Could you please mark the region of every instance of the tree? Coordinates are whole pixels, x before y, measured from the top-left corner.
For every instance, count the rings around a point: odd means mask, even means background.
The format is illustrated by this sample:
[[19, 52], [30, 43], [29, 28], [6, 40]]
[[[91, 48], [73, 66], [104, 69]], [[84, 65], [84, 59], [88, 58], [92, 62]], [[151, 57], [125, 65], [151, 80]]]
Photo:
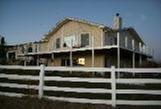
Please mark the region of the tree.
[[0, 36], [0, 64], [5, 64], [6, 62], [6, 49], [5, 42], [5, 38]]

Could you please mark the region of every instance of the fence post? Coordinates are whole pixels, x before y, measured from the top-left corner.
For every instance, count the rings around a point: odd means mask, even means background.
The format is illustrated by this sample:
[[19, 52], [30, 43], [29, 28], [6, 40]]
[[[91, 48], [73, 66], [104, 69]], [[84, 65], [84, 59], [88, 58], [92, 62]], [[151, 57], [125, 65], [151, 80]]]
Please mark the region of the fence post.
[[38, 97], [41, 99], [43, 96], [43, 92], [44, 80], [44, 76], [45, 66], [41, 64], [40, 66], [39, 79], [39, 84]]
[[111, 77], [112, 83], [111, 81], [111, 86], [112, 90], [111, 88], [112, 92], [112, 107], [115, 108], [116, 106], [116, 79], [115, 72], [116, 74], [115, 70], [115, 66], [111, 66]]

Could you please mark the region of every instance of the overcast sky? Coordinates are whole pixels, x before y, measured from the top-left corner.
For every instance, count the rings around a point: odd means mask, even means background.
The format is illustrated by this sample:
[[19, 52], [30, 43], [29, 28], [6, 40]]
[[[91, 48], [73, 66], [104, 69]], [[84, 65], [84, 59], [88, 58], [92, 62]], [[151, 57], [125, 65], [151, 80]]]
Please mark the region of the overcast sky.
[[91, 21], [107, 25], [107, 26], [112, 27], [112, 23], [115, 13], [119, 12], [123, 20], [123, 26], [126, 27], [131, 26], [135, 28], [138, 33], [148, 45], [152, 48], [154, 48], [155, 54], [154, 58], [161, 61], [161, 0], [0, 0], [0, 34], [5, 36], [6, 40], [8, 44], [13, 44], [40, 40], [50, 29], [54, 27], [57, 22], [65, 17], [74, 17]]

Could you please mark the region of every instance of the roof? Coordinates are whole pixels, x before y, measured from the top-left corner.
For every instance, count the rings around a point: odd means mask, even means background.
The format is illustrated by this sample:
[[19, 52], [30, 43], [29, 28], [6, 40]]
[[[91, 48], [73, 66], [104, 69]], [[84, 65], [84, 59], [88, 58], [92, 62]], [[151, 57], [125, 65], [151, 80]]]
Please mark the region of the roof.
[[44, 42], [49, 40], [48, 39], [51, 35], [51, 34], [55, 33], [58, 29], [68, 22], [71, 21], [79, 22], [82, 23], [87, 24], [93, 26], [97, 26], [95, 27], [101, 28], [105, 30], [109, 30], [112, 31], [110, 30], [115, 31], [128, 31], [132, 33], [133, 35], [134, 33], [134, 37], [135, 35], [137, 39], [143, 43], [144, 43], [144, 42], [139, 35], [135, 30], [134, 28], [130, 27], [124, 28], [120, 30], [115, 30], [103, 24], [101, 24], [89, 21], [76, 18], [70, 17], [66, 17], [68, 18], [65, 18], [59, 21], [54, 28], [51, 29], [53, 30], [51, 30], [44, 36], [40, 42]]
[[145, 44], [141, 37], [139, 35], [135, 30], [134, 28], [130, 27], [126, 28], [123, 29], [123, 30], [131, 32], [133, 34], [135, 34], [133, 35], [137, 37], [136, 38], [144, 44]]
[[60, 27], [63, 27], [61, 26], [67, 23], [67, 22], [72, 21], [78, 22], [86, 24], [93, 26], [97, 26], [96, 27], [104, 29], [104, 28], [110, 30], [112, 30], [110, 28], [102, 24], [97, 23], [89, 21], [76, 18], [70, 17], [66, 17], [68, 18], [65, 18], [59, 21], [54, 28], [51, 28], [53, 29], [49, 31], [42, 40], [42, 41], [46, 41], [48, 38], [48, 37], [52, 36], [50, 35], [57, 31]]

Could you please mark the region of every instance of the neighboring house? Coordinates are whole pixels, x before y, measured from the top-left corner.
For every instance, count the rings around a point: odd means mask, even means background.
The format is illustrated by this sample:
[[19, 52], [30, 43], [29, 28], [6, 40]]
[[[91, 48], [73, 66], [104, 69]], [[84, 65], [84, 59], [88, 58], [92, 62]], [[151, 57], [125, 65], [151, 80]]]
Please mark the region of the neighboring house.
[[[131, 27], [126, 28], [122, 28], [122, 18], [117, 13], [114, 19], [113, 29], [108, 27], [104, 25], [73, 18], [66, 18], [60, 21], [56, 26], [56, 27], [51, 30], [41, 41], [17, 45], [16, 47], [15, 56], [16, 58], [22, 57], [25, 64], [27, 59], [28, 63], [32, 62], [33, 66], [35, 64], [39, 65], [39, 64], [43, 63], [49, 66], [74, 66], [97, 67], [111, 67], [113, 64], [117, 67], [137, 67], [142, 64], [143, 61], [147, 61], [148, 58], [152, 58], [152, 56], [149, 52], [144, 42], [135, 30]], [[10, 54], [12, 50], [8, 50], [8, 59]]]

